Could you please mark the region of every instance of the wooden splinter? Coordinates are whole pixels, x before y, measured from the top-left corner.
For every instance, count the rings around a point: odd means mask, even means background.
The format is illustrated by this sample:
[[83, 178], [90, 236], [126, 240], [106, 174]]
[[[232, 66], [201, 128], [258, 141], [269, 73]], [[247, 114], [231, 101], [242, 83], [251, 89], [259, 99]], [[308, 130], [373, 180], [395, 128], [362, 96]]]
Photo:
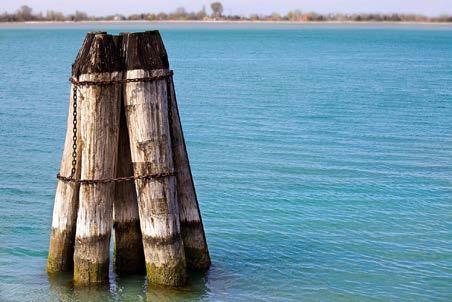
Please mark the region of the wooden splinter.
[[[111, 179], [116, 177], [121, 89], [120, 85], [88, 85], [79, 87], [79, 91], [81, 123], [80, 127], [81, 139], [81, 179]], [[74, 259], [74, 284], [81, 285], [104, 282], [108, 281], [110, 233], [111, 234], [114, 187], [113, 181], [108, 183], [84, 184], [80, 185], [79, 204], [77, 219]], [[81, 67], [79, 81], [107, 81], [118, 80], [122, 78], [120, 57], [111, 35], [103, 34], [96, 34], [91, 45], [87, 59]]]
[[[167, 82], [165, 78], [150, 82], [132, 82], [125, 84], [124, 95], [125, 109], [130, 139], [131, 153], [135, 176], [151, 174], [155, 175], [162, 174], [167, 176], [145, 180], [135, 180], [138, 199], [141, 229], [142, 233], [147, 275], [149, 283], [172, 286], [180, 286], [186, 284], [186, 264], [183, 245], [180, 232], [179, 212], [176, 189], [176, 177], [170, 174], [174, 171], [168, 114], [168, 99]], [[142, 33], [124, 34], [123, 39], [125, 54], [126, 79], [160, 76], [168, 74], [168, 62], [165, 50], [159, 33], [155, 31]]]

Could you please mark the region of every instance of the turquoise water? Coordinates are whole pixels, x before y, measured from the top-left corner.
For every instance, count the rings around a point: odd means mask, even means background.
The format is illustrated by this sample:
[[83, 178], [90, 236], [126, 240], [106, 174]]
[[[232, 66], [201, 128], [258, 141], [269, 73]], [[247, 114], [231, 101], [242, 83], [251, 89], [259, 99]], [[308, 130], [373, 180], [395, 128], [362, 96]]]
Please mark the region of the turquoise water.
[[[194, 176], [213, 263], [208, 274], [192, 276], [188, 287], [180, 290], [153, 289], [147, 292], [144, 276], [117, 278], [112, 271], [110, 286], [91, 289], [73, 289], [68, 276], [49, 280], [45, 270], [54, 193], [65, 132], [69, 90], [67, 80], [73, 60], [87, 30], [95, 29], [91, 24], [82, 27], [0, 28], [0, 301], [132, 301], [139, 300], [175, 301], [452, 301], [452, 27], [336, 26], [160, 26], [175, 75], [175, 83]], [[153, 27], [144, 24], [129, 26], [117, 25], [101, 26], [111, 32], [141, 30]]]

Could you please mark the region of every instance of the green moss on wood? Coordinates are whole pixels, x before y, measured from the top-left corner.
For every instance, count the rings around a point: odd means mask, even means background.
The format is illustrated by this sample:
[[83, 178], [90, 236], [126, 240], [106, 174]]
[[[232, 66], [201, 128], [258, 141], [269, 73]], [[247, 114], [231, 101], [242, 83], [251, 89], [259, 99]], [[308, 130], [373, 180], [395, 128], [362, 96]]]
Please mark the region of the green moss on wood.
[[187, 267], [192, 270], [197, 271], [203, 271], [207, 270], [211, 266], [211, 262], [206, 242], [205, 241], [204, 233], [202, 225], [200, 222], [181, 222], [181, 234], [184, 244], [185, 255], [187, 263]]
[[108, 282], [109, 265], [109, 260], [101, 263], [93, 262], [89, 260], [81, 259], [75, 259], [74, 274], [74, 284], [77, 286], [83, 286], [93, 284], [99, 284]]
[[74, 241], [75, 236], [74, 232], [60, 231], [56, 229], [52, 229], [49, 250], [47, 265], [47, 270], [49, 274], [70, 271], [73, 267]]
[[192, 270], [202, 271], [206, 270], [210, 267], [211, 263], [211, 262], [207, 248], [201, 248], [201, 249], [189, 247], [185, 246], [184, 248], [187, 265], [188, 268]]
[[177, 287], [186, 285], [187, 279], [186, 266], [185, 259], [183, 259], [173, 265], [167, 264], [169, 265], [157, 266], [151, 263], [146, 263], [146, 267], [148, 282], [149, 285], [153, 284]]
[[115, 229], [115, 238], [114, 261], [114, 269], [117, 274], [126, 274], [143, 273], [145, 270], [145, 264], [142, 237], [139, 222], [138, 220], [133, 222], [119, 223], [115, 223], [114, 227]]

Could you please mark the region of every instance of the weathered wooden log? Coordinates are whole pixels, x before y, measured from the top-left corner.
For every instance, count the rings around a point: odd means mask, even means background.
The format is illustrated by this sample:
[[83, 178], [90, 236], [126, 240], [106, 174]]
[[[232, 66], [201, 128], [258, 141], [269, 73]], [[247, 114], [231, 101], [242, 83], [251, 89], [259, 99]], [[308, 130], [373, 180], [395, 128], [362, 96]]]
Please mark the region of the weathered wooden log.
[[[125, 109], [130, 139], [131, 153], [135, 176], [152, 174], [153, 175], [162, 174], [167, 176], [145, 180], [135, 180], [138, 199], [139, 211], [148, 280], [149, 284], [156, 284], [174, 286], [180, 286], [186, 284], [186, 263], [180, 231], [179, 212], [177, 201], [175, 176], [171, 175], [174, 169], [173, 163], [168, 114], [168, 95], [166, 78], [150, 82], [130, 82], [125, 85], [124, 94]], [[124, 34], [123, 39], [125, 54], [126, 79], [160, 76], [168, 73], [168, 62], [165, 50], [159, 33], [156, 31], [143, 33]]]
[[[115, 239], [114, 262], [114, 267], [117, 274], [126, 274], [143, 272], [145, 268], [143, 245], [139, 218], [137, 198], [134, 181], [116, 182], [114, 204], [114, 223]], [[124, 109], [123, 104], [120, 119], [119, 145], [118, 150], [117, 177], [133, 176], [133, 168], [131, 159], [129, 138]]]
[[[145, 270], [144, 254], [139, 219], [137, 199], [134, 181], [128, 181], [126, 182], [117, 182], [115, 186], [115, 196], [113, 206], [113, 214], [115, 237], [114, 260], [114, 269], [117, 274], [130, 274], [142, 272]], [[119, 135], [118, 158], [117, 165], [117, 177], [133, 176], [133, 168], [131, 160], [129, 139], [123, 101], [121, 100], [120, 126]], [[113, 40], [120, 53], [121, 60], [123, 60], [122, 49], [122, 34], [113, 36]]]
[[[71, 270], [73, 266], [74, 243], [79, 195], [79, 184], [66, 182], [58, 181], [54, 204], [52, 226], [48, 258], [48, 264], [47, 269], [49, 273], [54, 273]], [[70, 96], [66, 135], [63, 154], [59, 173], [63, 176], [67, 177], [71, 176], [72, 165], [73, 139], [73, 123], [74, 117], [73, 96], [74, 88], [72, 84]], [[91, 46], [94, 35], [94, 33], [88, 33], [80, 49], [72, 69], [72, 76], [77, 78], [79, 74], [81, 64], [85, 61]], [[76, 173], [73, 177], [80, 178], [80, 173], [81, 161], [80, 144], [77, 145], [76, 152]], [[78, 124], [80, 124], [80, 107], [78, 107], [76, 119]], [[77, 139], [80, 140], [80, 132], [77, 132]]]
[[[121, 90], [121, 85], [88, 85], [79, 87], [80, 91], [81, 123], [80, 127], [82, 148], [81, 153], [81, 179], [111, 179], [116, 177]], [[74, 257], [74, 284], [79, 285], [104, 282], [108, 281], [109, 259], [109, 248], [112, 223], [112, 215], [114, 192], [114, 182], [107, 183], [82, 184], [80, 188]], [[105, 81], [118, 80], [122, 78], [122, 68], [119, 53], [111, 35], [103, 34], [95, 34], [87, 59], [81, 67], [79, 81]]]
[[187, 265], [190, 268], [196, 270], [205, 270], [209, 268], [211, 263], [206, 239], [198, 202], [191, 171], [178, 108], [173, 80], [169, 77], [168, 82], [171, 116], [171, 131], [173, 156], [177, 182], [177, 192], [180, 216], [181, 230]]

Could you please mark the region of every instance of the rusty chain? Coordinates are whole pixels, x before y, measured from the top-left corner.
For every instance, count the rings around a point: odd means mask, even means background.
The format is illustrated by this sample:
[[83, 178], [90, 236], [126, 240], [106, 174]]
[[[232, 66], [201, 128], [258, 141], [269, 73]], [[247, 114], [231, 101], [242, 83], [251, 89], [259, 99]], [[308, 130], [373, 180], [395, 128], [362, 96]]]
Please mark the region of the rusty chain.
[[75, 178], [77, 159], [77, 106], [78, 106], [77, 102], [78, 98], [77, 93], [77, 86], [73, 84], [73, 134], [72, 141], [73, 139], [72, 150], [72, 163], [71, 174], [71, 178]]
[[89, 185], [101, 183], [103, 184], [107, 183], [131, 181], [132, 180], [146, 180], [162, 178], [175, 175], [174, 174], [174, 172], [164, 172], [166, 173], [150, 174], [135, 176], [130, 176], [113, 178], [99, 179], [75, 179], [71, 177], [67, 177], [61, 176], [59, 173], [57, 176], [58, 179], [64, 182], [72, 182], [82, 184], [87, 184]]
[[[167, 83], [167, 102], [169, 126], [169, 134], [172, 142], [173, 140], [173, 132], [172, 134], [173, 129], [173, 125], [172, 123], [173, 119], [172, 110], [173, 110], [172, 105], [172, 96], [173, 98], [172, 91], [173, 87], [172, 86], [172, 82], [170, 77], [168, 77], [166, 81]], [[172, 152], [173, 158], [173, 167], [175, 162], [174, 157], [174, 152]]]
[[[152, 174], [111, 178], [101, 179], [76, 179], [75, 174], [76, 174], [77, 156], [77, 118], [78, 98], [77, 93], [78, 87], [85, 86], [104, 86], [120, 84], [144, 82], [151, 82], [163, 79], [170, 79], [173, 75], [173, 71], [169, 70], [164, 74], [152, 77], [148, 77], [127, 79], [108, 80], [98, 81], [79, 81], [72, 77], [68, 79], [73, 85], [73, 121], [72, 152], [71, 173], [69, 177], [62, 176], [59, 172], [57, 175], [57, 179], [65, 182], [69, 182], [92, 185], [100, 183], [104, 184], [106, 183], [121, 182], [135, 180], [146, 180], [163, 178], [174, 175], [174, 171]], [[172, 114], [170, 105], [168, 104], [169, 122], [171, 126], [171, 123]], [[166, 81], [168, 90], [170, 85], [168, 81]], [[168, 103], [172, 100], [168, 99]]]
[[76, 86], [94, 86], [92, 85], [101, 86], [106, 86], [118, 84], [134, 83], [141, 82], [151, 82], [171, 77], [173, 74], [173, 70], [168, 70], [170, 71], [167, 71], [163, 74], [151, 77], [136, 78], [128, 79], [105, 80], [95, 81], [79, 81], [72, 77], [69, 78], [69, 81]]

